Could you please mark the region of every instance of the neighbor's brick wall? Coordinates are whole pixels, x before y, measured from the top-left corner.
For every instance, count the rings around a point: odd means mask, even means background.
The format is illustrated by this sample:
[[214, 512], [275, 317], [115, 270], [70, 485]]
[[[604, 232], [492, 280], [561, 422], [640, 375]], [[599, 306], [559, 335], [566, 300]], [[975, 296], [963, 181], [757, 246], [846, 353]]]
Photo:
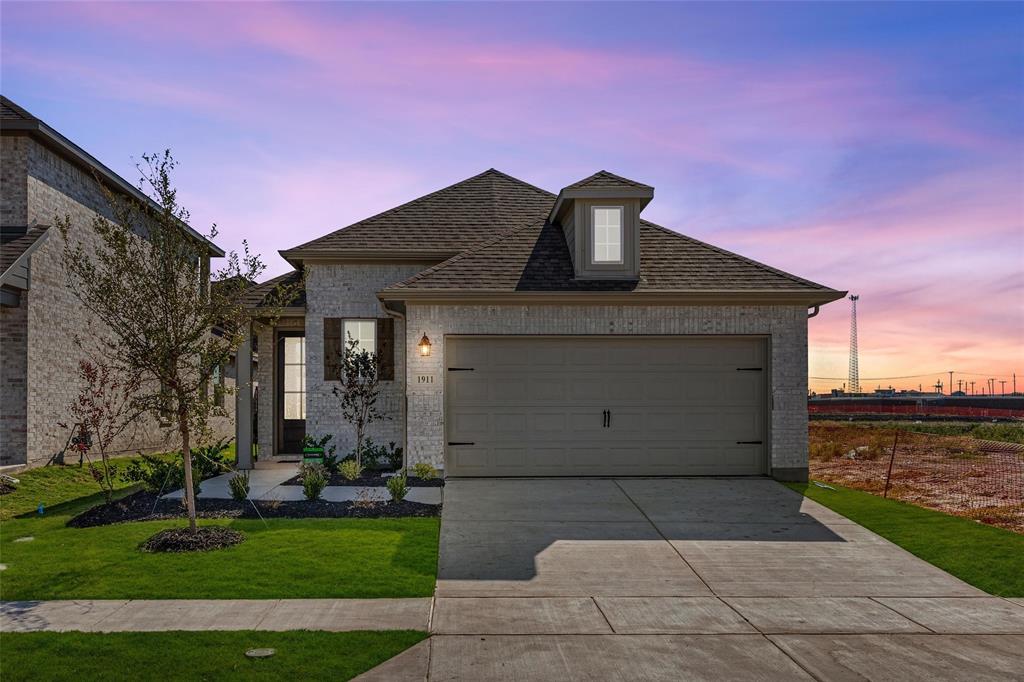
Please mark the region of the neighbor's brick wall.
[[[69, 431], [57, 425], [68, 420], [67, 407], [78, 391], [77, 364], [81, 354], [74, 349], [73, 341], [76, 335], [88, 337], [90, 317], [67, 286], [62, 261], [64, 241], [56, 229], [31, 256], [31, 289], [28, 295], [27, 328], [28, 340], [27, 367], [27, 460], [30, 465], [43, 463], [64, 446]], [[27, 210], [26, 221], [53, 225], [56, 216], [70, 215], [71, 220], [70, 241], [88, 246], [97, 244], [98, 238], [91, 229], [91, 221], [97, 213], [110, 217], [109, 207], [98, 186], [88, 173], [69, 163], [29, 138], [19, 138], [26, 146], [27, 169], [26, 192]], [[170, 429], [162, 428], [151, 417], [144, 417], [113, 446], [117, 453], [167, 448], [173, 435]], [[225, 432], [233, 433], [233, 426]], [[218, 425], [223, 429], [225, 420]]]
[[[807, 468], [807, 326], [806, 309], [801, 306], [579, 306], [550, 305], [524, 306], [458, 306], [408, 305], [406, 342], [408, 365], [408, 442], [410, 463], [425, 461], [442, 468], [444, 443], [444, 334], [623, 334], [680, 334], [703, 335], [753, 334], [770, 336], [772, 408], [771, 417], [771, 461], [774, 468]], [[431, 339], [434, 348], [429, 358], [416, 354], [416, 343], [424, 331]], [[414, 377], [420, 374], [435, 375], [435, 384], [417, 385]]]
[[7, 226], [24, 226], [28, 225], [27, 170], [29, 146], [33, 143], [25, 136], [1, 136], [0, 141], [0, 224]]
[[0, 307], [0, 388], [0, 465], [25, 464], [27, 425], [26, 417], [27, 403], [27, 296], [23, 295], [18, 308]]
[[[306, 344], [307, 434], [317, 436], [332, 434], [340, 455], [349, 452], [355, 445], [355, 430], [341, 418], [340, 400], [331, 392], [337, 382], [324, 380], [323, 363], [323, 319], [327, 317], [348, 318], [382, 318], [387, 316], [376, 295], [378, 291], [410, 277], [428, 267], [430, 263], [414, 264], [311, 264], [306, 266]], [[407, 336], [403, 320], [395, 319], [395, 380], [382, 382], [378, 407], [389, 419], [373, 423], [368, 430], [368, 436], [378, 443], [394, 442], [403, 445], [405, 414], [404, 397], [405, 357], [403, 341]]]

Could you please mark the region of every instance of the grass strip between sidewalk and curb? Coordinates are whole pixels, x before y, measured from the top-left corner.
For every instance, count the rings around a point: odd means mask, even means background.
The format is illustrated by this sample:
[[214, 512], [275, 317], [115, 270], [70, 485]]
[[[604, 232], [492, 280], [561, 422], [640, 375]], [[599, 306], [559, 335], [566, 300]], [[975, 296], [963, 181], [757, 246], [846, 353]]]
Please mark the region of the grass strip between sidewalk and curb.
[[[3, 638], [3, 655], [0, 661], [0, 676], [4, 681], [75, 682], [82, 680], [159, 680], [163, 682], [182, 680], [348, 680], [376, 666], [426, 638], [427, 632], [394, 631], [321, 632], [315, 631], [265, 632], [248, 631], [83, 633], [79, 632], [4, 633]], [[275, 656], [263, 659], [249, 659], [243, 654], [251, 648], [274, 648]]]
[[831, 484], [831, 489], [803, 483], [785, 483], [786, 486], [827, 507], [874, 532], [924, 560], [968, 583], [993, 595], [1007, 597], [1024, 597], [1024, 535], [954, 516]]

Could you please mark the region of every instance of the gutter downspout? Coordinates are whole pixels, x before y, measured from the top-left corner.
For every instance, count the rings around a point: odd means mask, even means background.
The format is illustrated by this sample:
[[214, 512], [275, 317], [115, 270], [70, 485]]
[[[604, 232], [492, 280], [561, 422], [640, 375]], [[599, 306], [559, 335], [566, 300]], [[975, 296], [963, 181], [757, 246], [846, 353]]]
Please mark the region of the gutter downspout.
[[409, 454], [408, 447], [408, 384], [407, 380], [408, 374], [407, 367], [408, 359], [406, 351], [407, 324], [406, 315], [403, 313], [389, 308], [387, 302], [382, 300], [381, 304], [386, 314], [401, 321], [403, 329], [403, 342], [402, 346], [403, 360], [403, 367], [405, 370], [405, 375], [402, 380], [403, 384], [403, 434], [402, 438], [403, 458], [403, 471], [408, 470], [408, 458]]
[[808, 313], [807, 318], [809, 319], [814, 317], [818, 315], [820, 310], [820, 305], [814, 305], [812, 309]]

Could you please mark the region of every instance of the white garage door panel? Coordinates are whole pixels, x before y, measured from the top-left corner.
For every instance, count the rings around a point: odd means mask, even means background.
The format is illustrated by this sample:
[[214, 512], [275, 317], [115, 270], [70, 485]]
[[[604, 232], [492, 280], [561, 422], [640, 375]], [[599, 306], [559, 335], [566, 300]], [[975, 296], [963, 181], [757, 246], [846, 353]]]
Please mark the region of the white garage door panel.
[[[710, 475], [763, 473], [766, 432], [766, 345], [764, 339], [745, 337], [481, 337], [446, 340], [446, 466], [452, 476], [606, 475]], [[611, 426], [603, 425], [603, 410], [611, 410]]]

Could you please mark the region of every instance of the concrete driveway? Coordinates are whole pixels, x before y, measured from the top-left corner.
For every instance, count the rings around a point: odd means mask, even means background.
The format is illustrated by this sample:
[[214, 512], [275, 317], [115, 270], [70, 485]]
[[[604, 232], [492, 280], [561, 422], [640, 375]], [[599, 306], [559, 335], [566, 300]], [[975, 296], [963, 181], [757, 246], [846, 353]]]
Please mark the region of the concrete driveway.
[[772, 481], [761, 479], [491, 479], [449, 481], [445, 490], [438, 583], [430, 639], [382, 668], [383, 679], [424, 678], [429, 663], [429, 680], [567, 679], [677, 680], [682, 679], [1019, 679], [1024, 663], [1024, 602], [991, 597], [913, 556], [862, 527]]

